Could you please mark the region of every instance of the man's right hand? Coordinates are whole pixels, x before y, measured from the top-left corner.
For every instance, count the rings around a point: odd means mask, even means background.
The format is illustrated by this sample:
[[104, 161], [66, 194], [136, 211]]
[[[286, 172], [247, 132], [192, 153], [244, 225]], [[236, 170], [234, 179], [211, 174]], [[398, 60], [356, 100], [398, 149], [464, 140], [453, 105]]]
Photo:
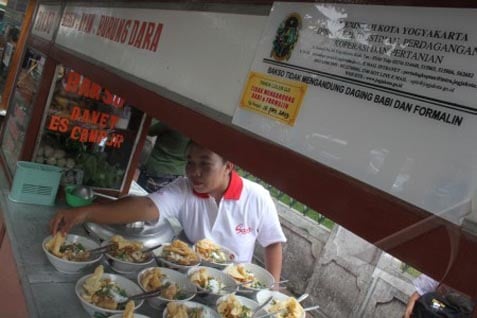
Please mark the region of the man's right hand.
[[54, 217], [50, 220], [49, 225], [51, 233], [54, 235], [59, 231], [60, 231], [64, 234], [68, 233], [71, 229], [75, 225], [85, 222], [87, 214], [86, 210], [80, 209], [59, 209]]

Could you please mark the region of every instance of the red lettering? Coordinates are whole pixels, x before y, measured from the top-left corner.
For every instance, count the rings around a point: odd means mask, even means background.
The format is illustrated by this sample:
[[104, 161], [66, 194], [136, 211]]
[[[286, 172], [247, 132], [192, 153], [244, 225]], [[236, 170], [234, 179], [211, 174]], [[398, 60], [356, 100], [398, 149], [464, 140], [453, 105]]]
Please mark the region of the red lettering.
[[149, 47], [151, 43], [151, 37], [153, 34], [155, 27], [155, 23], [151, 22], [149, 22], [147, 26], [147, 30], [145, 36], [142, 47], [140, 48], [145, 49], [149, 49]]
[[137, 36], [135, 41], [134, 43], [134, 47], [139, 48], [141, 48], [141, 44], [144, 37], [145, 30], [147, 23], [148, 22], [143, 22]]
[[139, 26], [139, 21], [134, 19], [133, 26], [130, 38], [128, 42], [128, 45], [133, 45]]
[[48, 127], [49, 130], [56, 131], [59, 129], [61, 117], [60, 116], [52, 115]]
[[99, 120], [99, 126], [100, 128], [104, 128], [108, 125], [107, 124], [109, 118], [109, 115], [104, 113], [101, 113]]
[[100, 20], [96, 34], [97, 36], [101, 36], [102, 37], [104, 33], [104, 29], [105, 17], [104, 15], [101, 15]]
[[74, 106], [70, 115], [70, 119], [73, 120], [73, 121], [78, 119], [79, 117], [80, 119], [81, 112], [81, 108], [77, 106]]
[[157, 26], [155, 34], [150, 47], [149, 50], [155, 52], [157, 51], [158, 47], [159, 41], [161, 34], [163, 26], [163, 24], [159, 23]]
[[106, 89], [104, 89], [102, 99], [103, 103], [110, 105], [113, 101], [113, 97], [110, 91]]
[[125, 43], [125, 41], [126, 41], [129, 30], [131, 24], [131, 20], [127, 20], [125, 24], [123, 32], [122, 32], [120, 41], [121, 43]]
[[114, 115], [110, 115], [110, 129], [116, 128], [115, 127], [116, 125], [119, 120], [119, 116]]
[[73, 127], [70, 134], [70, 138], [74, 140], [78, 140], [79, 138], [80, 133], [81, 129], [79, 126], [74, 126], [76, 127]]
[[77, 93], [78, 87], [80, 83], [81, 79], [81, 75], [80, 74], [73, 71], [70, 71], [68, 75], [67, 82], [65, 88], [66, 91], [72, 93]]
[[80, 89], [78, 93], [81, 96], [88, 96], [91, 84], [91, 80], [85, 77], [82, 77], [82, 79]]
[[102, 90], [101, 86], [96, 83], [93, 82], [89, 90], [89, 94], [87, 96], [90, 98], [98, 100], [100, 99], [101, 90]]

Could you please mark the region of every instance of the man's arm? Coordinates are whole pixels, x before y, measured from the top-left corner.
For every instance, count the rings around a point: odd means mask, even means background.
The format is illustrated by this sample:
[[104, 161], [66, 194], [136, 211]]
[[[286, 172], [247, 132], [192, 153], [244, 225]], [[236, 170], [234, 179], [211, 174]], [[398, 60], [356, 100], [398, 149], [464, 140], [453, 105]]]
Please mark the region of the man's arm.
[[60, 209], [50, 222], [50, 230], [54, 235], [58, 231], [65, 233], [69, 232], [73, 226], [86, 222], [91, 222], [103, 224], [124, 224], [139, 221], [153, 221], [158, 219], [159, 215], [159, 211], [155, 204], [148, 197], [127, 197], [116, 201], [71, 209]]
[[282, 267], [282, 246], [281, 242], [276, 242], [278, 243], [273, 243], [265, 247], [265, 267], [273, 276], [277, 282], [280, 280], [281, 271]]
[[404, 316], [402, 317], [405, 318], [410, 318], [416, 301], [420, 298], [420, 295], [416, 292], [414, 292], [410, 297], [407, 304]]

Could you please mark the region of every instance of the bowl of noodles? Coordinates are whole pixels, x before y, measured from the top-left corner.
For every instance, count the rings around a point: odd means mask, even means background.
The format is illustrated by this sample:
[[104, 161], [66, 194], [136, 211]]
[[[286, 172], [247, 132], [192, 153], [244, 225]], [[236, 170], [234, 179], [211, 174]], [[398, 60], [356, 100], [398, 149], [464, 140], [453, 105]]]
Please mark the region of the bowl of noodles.
[[114, 235], [110, 241], [103, 242], [103, 245], [107, 245], [111, 244], [112, 246], [105, 254], [106, 257], [113, 270], [119, 273], [126, 274], [139, 271], [143, 269], [151, 266], [154, 261], [153, 254], [150, 252], [143, 252], [144, 247], [142, 242], [127, 240], [119, 235]]
[[158, 267], [153, 267], [142, 270], [138, 275], [138, 283], [144, 291], [152, 291], [161, 290], [160, 295], [155, 297], [147, 298], [147, 301], [150, 306], [154, 308], [159, 309], [161, 305], [171, 301], [183, 301], [192, 299], [196, 295], [197, 289], [195, 285], [190, 282], [186, 275], [168, 268]]
[[199, 297], [201, 302], [206, 304], [213, 305], [216, 303], [217, 299], [224, 295], [232, 292], [237, 289], [235, 281], [227, 274], [215, 268], [201, 266], [197, 266], [189, 270], [187, 274], [190, 281], [197, 287], [198, 291], [197, 297]]
[[239, 264], [234, 264], [227, 266], [224, 270], [224, 272], [231, 276], [238, 284], [241, 284], [241, 288], [251, 291], [257, 292], [262, 289], [266, 289], [272, 287], [275, 282], [274, 277], [265, 269], [255, 264], [249, 263], [241, 263]]
[[163, 244], [162, 246], [152, 251], [160, 263], [161, 262], [166, 266], [170, 268], [178, 270], [185, 273], [191, 268], [200, 264], [200, 258], [189, 245], [184, 242], [180, 240], [175, 240], [170, 243]]
[[205, 305], [196, 302], [188, 301], [182, 301], [180, 302], [169, 302], [163, 312], [162, 318], [181, 318], [185, 317], [192, 318], [220, 318], [220, 316], [211, 308]]
[[[113, 314], [121, 314], [125, 311], [127, 302], [127, 297], [138, 294], [142, 292], [141, 288], [137, 284], [122, 276], [115, 274], [104, 273], [103, 265], [99, 265], [92, 274], [84, 276], [78, 280], [75, 286], [75, 292], [86, 312], [92, 317], [107, 317]], [[144, 300], [134, 301], [134, 308], [135, 310], [143, 304]]]
[[[259, 304], [251, 299], [233, 294], [229, 294], [221, 297], [217, 300], [216, 304], [216, 308], [218, 313], [221, 318], [251, 318], [254, 311], [259, 305]], [[268, 313], [262, 309], [257, 312], [256, 316], [262, 316]]]
[[265, 289], [260, 291], [256, 294], [256, 298], [259, 304], [264, 303], [269, 297], [273, 297], [272, 298], [271, 302], [266, 305], [264, 309], [268, 312], [271, 313], [277, 312], [273, 317], [282, 318], [305, 318], [306, 314], [303, 308], [299, 302], [293, 297], [291, 297], [278, 291], [274, 291]]
[[193, 247], [194, 251], [198, 254], [201, 260], [201, 265], [222, 269], [229, 265], [233, 263], [234, 259], [236, 258], [234, 253], [229, 249], [216, 243], [211, 240], [207, 239], [203, 239], [196, 242]]
[[143, 315], [135, 313], [134, 312], [135, 308], [135, 304], [134, 301], [128, 301], [125, 308], [124, 312], [120, 314], [115, 314], [111, 316], [108, 317], [111, 318], [150, 318], [150, 317]]
[[89, 268], [100, 261], [102, 254], [91, 256], [88, 251], [89, 250], [99, 247], [99, 244], [88, 238], [82, 236], [70, 234], [65, 236], [58, 231], [55, 236], [49, 236], [42, 241], [42, 248], [51, 264], [60, 272], [69, 274], [76, 273]]

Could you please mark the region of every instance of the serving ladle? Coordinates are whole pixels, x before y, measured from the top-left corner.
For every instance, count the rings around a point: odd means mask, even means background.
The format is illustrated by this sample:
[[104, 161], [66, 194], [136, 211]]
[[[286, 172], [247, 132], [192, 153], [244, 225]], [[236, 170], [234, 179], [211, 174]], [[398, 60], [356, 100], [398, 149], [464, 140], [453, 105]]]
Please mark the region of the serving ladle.
[[96, 196], [103, 197], [112, 200], [117, 200], [117, 198], [115, 197], [96, 192], [90, 187], [83, 185], [78, 185], [73, 189], [71, 193], [76, 196], [86, 200], [90, 200], [92, 199]]

